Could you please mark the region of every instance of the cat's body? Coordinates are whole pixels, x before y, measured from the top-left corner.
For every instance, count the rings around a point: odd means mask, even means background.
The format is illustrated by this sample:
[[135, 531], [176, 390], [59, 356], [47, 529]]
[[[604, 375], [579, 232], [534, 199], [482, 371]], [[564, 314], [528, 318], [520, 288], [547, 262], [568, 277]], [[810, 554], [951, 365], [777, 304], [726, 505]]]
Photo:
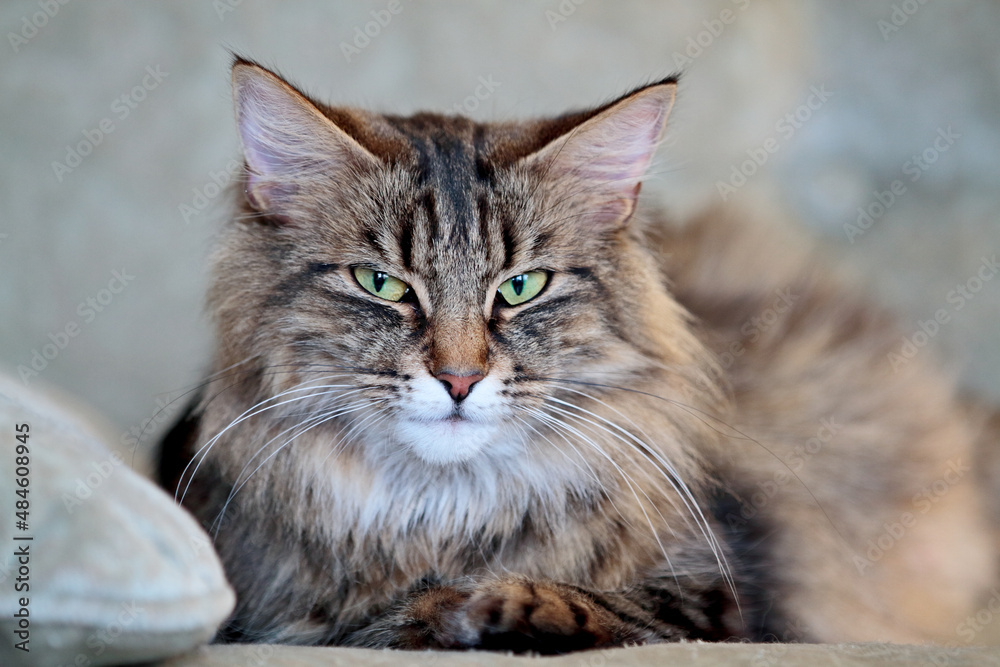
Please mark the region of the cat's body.
[[787, 248], [718, 214], [676, 233], [632, 209], [673, 97], [673, 81], [652, 84], [599, 109], [532, 124], [486, 125], [426, 114], [402, 118], [315, 106], [272, 74], [240, 61], [233, 76], [249, 175], [242, 217], [229, 226], [219, 252], [210, 302], [220, 332], [215, 368], [193, 412], [165, 440], [160, 479], [209, 527], [240, 601], [222, 639], [406, 647], [478, 647], [551, 652], [632, 642], [740, 637], [818, 640], [946, 641], [992, 579], [994, 565], [983, 503], [968, 468], [976, 438], [944, 377], [921, 356], [893, 369], [886, 359], [900, 338], [890, 318], [853, 295], [797, 245]]

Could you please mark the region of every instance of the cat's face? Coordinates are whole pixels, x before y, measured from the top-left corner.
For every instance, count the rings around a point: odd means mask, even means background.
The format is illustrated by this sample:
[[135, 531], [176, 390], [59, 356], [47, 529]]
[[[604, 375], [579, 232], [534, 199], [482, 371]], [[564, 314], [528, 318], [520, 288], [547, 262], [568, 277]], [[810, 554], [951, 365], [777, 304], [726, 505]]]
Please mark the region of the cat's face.
[[650, 321], [659, 316], [672, 327], [672, 303], [627, 227], [642, 176], [649, 163], [673, 97], [673, 82], [649, 86], [601, 109], [553, 121], [519, 125], [478, 125], [464, 119], [434, 116], [386, 117], [353, 110], [320, 109], [272, 74], [248, 63], [234, 67], [238, 115], [247, 163], [247, 219], [233, 226], [222, 253], [213, 299], [221, 323], [229, 362], [258, 354], [270, 370], [271, 393], [286, 392], [290, 412], [308, 405], [318, 428], [326, 415], [350, 435], [385, 448], [405, 449], [429, 463], [448, 464], [481, 455], [511, 456], [566, 414], [571, 404], [587, 404], [581, 395], [600, 396], [596, 383], [632, 388], [660, 370], [665, 352]]

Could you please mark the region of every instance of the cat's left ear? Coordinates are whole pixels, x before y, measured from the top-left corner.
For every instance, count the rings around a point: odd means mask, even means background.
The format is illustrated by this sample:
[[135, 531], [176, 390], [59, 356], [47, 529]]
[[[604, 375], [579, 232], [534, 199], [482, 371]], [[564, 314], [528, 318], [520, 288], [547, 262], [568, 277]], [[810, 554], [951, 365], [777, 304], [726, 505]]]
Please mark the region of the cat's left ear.
[[607, 105], [524, 159], [527, 164], [539, 170], [545, 182], [555, 189], [578, 201], [586, 212], [583, 217], [595, 228], [608, 230], [623, 227], [633, 213], [643, 177], [649, 166], [664, 130], [667, 117], [675, 99], [676, 78], [669, 79], [640, 88]]

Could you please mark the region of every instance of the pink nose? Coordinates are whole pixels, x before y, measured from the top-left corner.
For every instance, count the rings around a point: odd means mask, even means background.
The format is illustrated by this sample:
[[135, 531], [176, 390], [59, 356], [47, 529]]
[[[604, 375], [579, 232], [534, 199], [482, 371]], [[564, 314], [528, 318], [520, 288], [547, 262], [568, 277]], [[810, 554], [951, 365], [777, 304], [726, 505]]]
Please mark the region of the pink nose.
[[448, 373], [439, 373], [435, 377], [444, 384], [452, 397], [457, 402], [463, 400], [469, 393], [473, 385], [483, 379], [484, 375], [478, 373], [474, 373], [463, 376], [459, 376]]

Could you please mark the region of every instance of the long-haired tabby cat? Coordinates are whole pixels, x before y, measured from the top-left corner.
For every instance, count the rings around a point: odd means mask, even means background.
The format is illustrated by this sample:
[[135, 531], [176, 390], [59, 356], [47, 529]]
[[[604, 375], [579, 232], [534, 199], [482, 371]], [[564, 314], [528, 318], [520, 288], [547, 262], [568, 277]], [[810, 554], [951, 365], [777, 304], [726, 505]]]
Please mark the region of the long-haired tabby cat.
[[926, 353], [890, 364], [902, 335], [891, 318], [853, 293], [807, 249], [717, 214], [673, 231], [636, 203], [675, 96], [675, 79], [654, 82], [597, 108], [530, 122], [490, 124], [426, 113], [403, 117], [320, 104], [252, 61], [237, 60], [232, 73], [246, 169], [235, 217], [227, 226], [215, 257], [209, 304], [218, 331], [214, 368], [193, 408], [163, 442], [160, 479], [210, 530], [239, 600], [219, 640], [414, 648], [479, 648], [545, 652], [684, 639], [771, 638], [812, 641], [963, 642], [958, 626], [992, 583], [994, 546], [972, 467], [976, 440], [987, 438]]

